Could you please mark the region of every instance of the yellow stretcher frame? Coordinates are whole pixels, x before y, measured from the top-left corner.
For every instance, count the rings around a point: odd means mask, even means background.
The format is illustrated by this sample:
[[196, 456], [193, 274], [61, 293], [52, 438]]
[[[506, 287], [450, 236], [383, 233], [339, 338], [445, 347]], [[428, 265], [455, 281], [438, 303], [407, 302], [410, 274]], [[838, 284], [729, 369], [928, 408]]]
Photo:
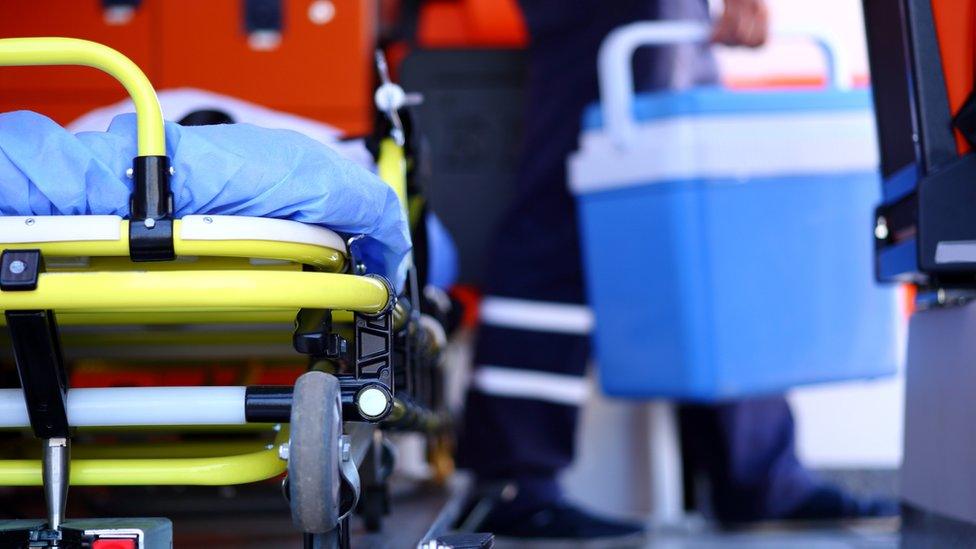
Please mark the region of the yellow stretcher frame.
[[159, 310], [188, 312], [199, 311], [248, 311], [291, 308], [335, 309], [373, 314], [381, 312], [389, 306], [391, 297], [387, 284], [378, 278], [332, 273], [277, 271], [145, 271], [141, 272], [53, 272], [40, 274], [36, 290], [26, 292], [5, 292], [0, 295], [0, 310], [44, 310], [90, 312], [146, 312], [147, 323], [151, 323], [151, 312]]
[[[0, 293], [0, 311], [46, 309], [55, 311], [59, 318], [110, 324], [122, 318], [141, 324], [151, 323], [157, 315], [172, 323], [282, 320], [303, 307], [379, 314], [395, 300], [386, 282], [370, 277], [341, 274], [347, 260], [341, 251], [306, 244], [259, 241], [183, 241], [179, 236], [179, 220], [174, 221], [174, 250], [178, 256], [198, 256], [208, 261], [212, 258], [250, 258], [288, 261], [314, 267], [313, 271], [254, 269], [170, 270], [141, 265], [130, 270], [75, 271], [65, 270], [41, 273], [35, 291]], [[265, 480], [282, 474], [288, 466], [279, 456], [279, 449], [288, 439], [288, 429], [280, 429], [273, 443], [255, 452], [207, 457], [96, 459], [76, 459], [71, 461], [71, 483], [75, 485], [231, 485]], [[67, 38], [0, 38], [0, 66], [77, 65], [95, 67], [113, 76], [125, 87], [136, 106], [138, 152], [139, 156], [166, 156], [165, 137], [161, 107], [148, 79], [135, 63], [109, 47], [89, 41]], [[129, 254], [127, 221], [122, 221], [117, 241], [53, 242], [30, 244], [0, 244], [6, 249], [39, 249], [45, 257], [96, 257], [125, 258]], [[378, 169], [382, 178], [392, 186], [406, 209], [406, 165], [403, 149], [391, 140], [382, 142]], [[39, 486], [43, 484], [40, 460], [0, 460], [0, 486]], [[215, 444], [214, 451], [238, 446]], [[161, 451], [173, 445], [159, 445]]]
[[99, 69], [115, 78], [123, 85], [133, 100], [136, 110], [137, 120], [138, 154], [142, 156], [165, 156], [165, 137], [162, 113], [155, 91], [142, 70], [132, 61], [117, 51], [99, 43], [79, 39], [58, 37], [33, 37], [29, 38], [10, 38], [0, 39], [0, 66], [41, 66], [68, 65], [87, 66]]
[[[71, 484], [82, 486], [199, 485], [217, 486], [241, 484], [262, 481], [283, 474], [288, 464], [279, 457], [279, 447], [287, 442], [289, 433], [288, 428], [282, 428], [276, 435], [274, 442], [257, 451], [234, 455], [225, 455], [212, 457], [93, 459], [72, 459], [71, 464]], [[0, 486], [42, 486], [41, 460], [18, 459], [0, 461]], [[169, 445], [158, 445], [159, 450], [162, 454]], [[214, 451], [221, 449], [222, 445], [215, 445]], [[236, 448], [236, 443], [225, 448]]]

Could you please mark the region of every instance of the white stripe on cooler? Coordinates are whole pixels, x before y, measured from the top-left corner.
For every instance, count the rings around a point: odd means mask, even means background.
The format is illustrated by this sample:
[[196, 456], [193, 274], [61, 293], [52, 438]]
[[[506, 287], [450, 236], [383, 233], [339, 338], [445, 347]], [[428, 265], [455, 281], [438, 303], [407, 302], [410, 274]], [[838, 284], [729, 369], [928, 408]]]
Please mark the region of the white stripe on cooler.
[[497, 327], [580, 335], [587, 335], [593, 330], [594, 318], [592, 311], [586, 306], [582, 305], [526, 300], [489, 296], [482, 301], [480, 308], [480, 320], [482, 324]]
[[584, 132], [579, 151], [569, 159], [569, 186], [575, 194], [647, 185], [653, 183], [701, 179], [742, 179], [877, 171], [879, 162], [873, 114], [866, 109], [856, 111], [686, 116], [649, 121], [638, 125], [633, 147], [622, 149], [616, 146], [604, 131], [594, 130]]
[[475, 369], [472, 379], [472, 386], [481, 393], [493, 396], [541, 401], [565, 405], [578, 406], [585, 402], [591, 391], [588, 379], [584, 377], [485, 365]]

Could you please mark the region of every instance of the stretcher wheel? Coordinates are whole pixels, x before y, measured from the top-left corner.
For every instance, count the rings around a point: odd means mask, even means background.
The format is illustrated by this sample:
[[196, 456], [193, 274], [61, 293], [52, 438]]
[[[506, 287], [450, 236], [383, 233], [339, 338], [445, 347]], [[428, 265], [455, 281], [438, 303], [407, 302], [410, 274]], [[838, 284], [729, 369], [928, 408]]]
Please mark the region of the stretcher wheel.
[[319, 371], [304, 373], [296, 382], [292, 401], [288, 468], [290, 503], [293, 521], [300, 530], [307, 533], [330, 533], [338, 527], [340, 516], [340, 441], [342, 433], [341, 401], [339, 381], [333, 376]]

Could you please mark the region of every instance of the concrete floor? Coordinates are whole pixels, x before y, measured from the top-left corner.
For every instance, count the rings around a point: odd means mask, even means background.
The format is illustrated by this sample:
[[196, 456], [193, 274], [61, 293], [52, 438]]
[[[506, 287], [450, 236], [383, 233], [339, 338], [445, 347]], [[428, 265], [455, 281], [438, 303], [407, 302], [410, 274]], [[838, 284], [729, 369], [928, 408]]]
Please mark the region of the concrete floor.
[[[302, 548], [302, 541], [292, 525], [289, 510], [280, 490], [280, 481], [238, 487], [148, 488], [97, 488], [75, 487], [71, 489], [67, 514], [69, 518], [165, 516], [173, 521], [174, 548], [241, 549], [273, 548], [278, 549]], [[445, 491], [421, 485], [408, 484], [391, 490], [393, 514], [385, 522], [383, 532], [376, 534], [367, 533], [357, 518], [353, 523], [355, 549], [394, 549], [414, 547], [434, 521], [448, 496]], [[43, 495], [39, 489], [18, 488], [0, 490], [0, 518], [42, 518], [44, 511]]]
[[[301, 538], [293, 532], [288, 509], [275, 482], [232, 488], [120, 488], [108, 489], [72, 488], [68, 515], [73, 518], [100, 516], [167, 516], [173, 520], [175, 548], [277, 548], [301, 548]], [[772, 524], [746, 531], [722, 532], [710, 530], [702, 521], [690, 521], [682, 527], [660, 528], [653, 531], [647, 545], [648, 549], [869, 549], [895, 548], [900, 545], [897, 519], [854, 525], [794, 525]], [[365, 532], [357, 519], [354, 523], [354, 548], [379, 549], [414, 548], [449, 497], [446, 491], [408, 483], [396, 486], [392, 492], [393, 514], [386, 519], [383, 533], [371, 534]], [[11, 518], [37, 517], [43, 513], [43, 500], [38, 489], [8, 489], [0, 493], [0, 515]]]
[[735, 532], [664, 532], [653, 536], [647, 546], [648, 549], [886, 549], [899, 547], [900, 543], [897, 520], [891, 520], [858, 525], [795, 525], [791, 527], [784, 525], [771, 525], [755, 530]]

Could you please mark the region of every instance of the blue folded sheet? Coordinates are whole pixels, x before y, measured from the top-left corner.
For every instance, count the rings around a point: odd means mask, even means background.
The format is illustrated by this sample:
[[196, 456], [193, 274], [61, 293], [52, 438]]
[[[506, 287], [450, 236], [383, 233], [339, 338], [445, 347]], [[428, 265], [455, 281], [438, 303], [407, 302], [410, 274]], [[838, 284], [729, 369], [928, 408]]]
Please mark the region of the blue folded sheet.
[[[353, 252], [364, 261], [369, 271], [384, 275], [400, 287], [404, 278], [411, 243], [406, 217], [393, 190], [374, 175], [322, 144], [293, 131], [267, 129], [245, 124], [187, 127], [166, 123], [167, 152], [176, 171], [171, 183], [177, 217], [190, 214], [216, 214], [280, 218], [321, 225], [347, 236], [365, 235], [353, 244]], [[132, 183], [125, 174], [136, 154], [134, 114], [116, 116], [107, 132], [84, 132], [74, 135], [47, 118], [34, 112], [20, 111], [0, 114], [0, 215], [68, 215], [105, 214], [127, 216]]]

